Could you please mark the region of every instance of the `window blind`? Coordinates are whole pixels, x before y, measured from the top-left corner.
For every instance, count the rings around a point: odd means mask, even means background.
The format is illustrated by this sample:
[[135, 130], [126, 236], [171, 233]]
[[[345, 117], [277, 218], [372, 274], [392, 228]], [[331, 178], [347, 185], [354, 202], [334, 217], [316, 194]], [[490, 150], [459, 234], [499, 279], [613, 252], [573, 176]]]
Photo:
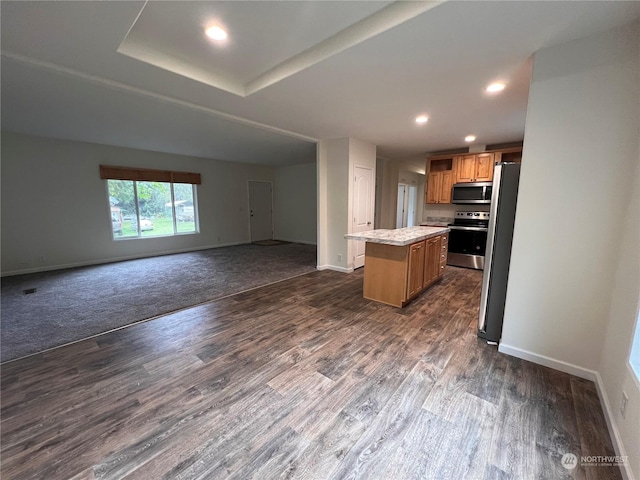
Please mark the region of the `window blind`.
[[104, 165], [100, 165], [100, 178], [110, 180], [128, 180], [141, 181], [164, 182], [182, 183], [189, 184], [201, 184], [201, 175], [198, 173], [136, 168]]

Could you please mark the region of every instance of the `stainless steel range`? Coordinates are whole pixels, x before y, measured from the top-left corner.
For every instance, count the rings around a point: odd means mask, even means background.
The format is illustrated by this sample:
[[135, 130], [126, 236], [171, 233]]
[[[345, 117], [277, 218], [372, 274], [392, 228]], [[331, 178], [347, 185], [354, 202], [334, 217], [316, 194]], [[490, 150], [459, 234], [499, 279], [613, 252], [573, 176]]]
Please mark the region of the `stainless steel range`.
[[485, 253], [487, 241], [489, 220], [489, 212], [479, 212], [456, 212], [453, 223], [448, 226], [451, 230], [449, 237], [448, 250], [448, 264], [458, 266], [482, 270], [484, 266]]

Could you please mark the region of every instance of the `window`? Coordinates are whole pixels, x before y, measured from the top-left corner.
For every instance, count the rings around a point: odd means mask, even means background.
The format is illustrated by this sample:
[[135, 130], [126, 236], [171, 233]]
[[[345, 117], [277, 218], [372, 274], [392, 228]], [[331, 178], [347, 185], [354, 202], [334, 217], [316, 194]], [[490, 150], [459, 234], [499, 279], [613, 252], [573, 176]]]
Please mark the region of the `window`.
[[[107, 180], [113, 238], [118, 239], [165, 236], [198, 232], [196, 192], [195, 184], [200, 182], [199, 174], [131, 169], [120, 167], [101, 167], [101, 176]], [[179, 178], [180, 182], [170, 181]]]

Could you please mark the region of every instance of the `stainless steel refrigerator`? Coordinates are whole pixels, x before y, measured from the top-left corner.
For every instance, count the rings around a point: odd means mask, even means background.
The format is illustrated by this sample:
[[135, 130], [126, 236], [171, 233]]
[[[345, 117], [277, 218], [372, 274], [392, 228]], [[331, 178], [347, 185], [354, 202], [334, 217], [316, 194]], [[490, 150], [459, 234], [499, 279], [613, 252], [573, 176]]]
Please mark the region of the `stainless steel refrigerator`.
[[478, 327], [478, 336], [485, 339], [492, 344], [497, 344], [501, 337], [511, 253], [513, 232], [520, 171], [520, 163], [505, 163], [496, 164], [494, 172], [485, 261], [483, 276]]

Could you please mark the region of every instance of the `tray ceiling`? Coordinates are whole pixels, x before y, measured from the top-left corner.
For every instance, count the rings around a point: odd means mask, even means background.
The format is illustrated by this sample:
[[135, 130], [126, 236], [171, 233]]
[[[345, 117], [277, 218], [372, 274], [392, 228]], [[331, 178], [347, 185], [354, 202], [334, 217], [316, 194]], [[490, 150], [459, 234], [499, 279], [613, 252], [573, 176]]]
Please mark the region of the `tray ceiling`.
[[[425, 152], [462, 147], [465, 135], [474, 134], [478, 145], [515, 141], [523, 139], [532, 59], [536, 51], [639, 21], [640, 2], [578, 1], [534, 1], [358, 2], [306, 1], [259, 2], [161, 1], [79, 1], [2, 1], [1, 31], [1, 118], [3, 130], [45, 136], [268, 165], [303, 163], [314, 160], [316, 140], [352, 136], [376, 145], [379, 156], [394, 159], [423, 157]], [[204, 26], [214, 19], [229, 30], [227, 47], [218, 49], [203, 36]], [[495, 80], [504, 80], [508, 86], [501, 95], [487, 96], [483, 87]], [[420, 113], [430, 116], [427, 124], [419, 126], [413, 121]]]

